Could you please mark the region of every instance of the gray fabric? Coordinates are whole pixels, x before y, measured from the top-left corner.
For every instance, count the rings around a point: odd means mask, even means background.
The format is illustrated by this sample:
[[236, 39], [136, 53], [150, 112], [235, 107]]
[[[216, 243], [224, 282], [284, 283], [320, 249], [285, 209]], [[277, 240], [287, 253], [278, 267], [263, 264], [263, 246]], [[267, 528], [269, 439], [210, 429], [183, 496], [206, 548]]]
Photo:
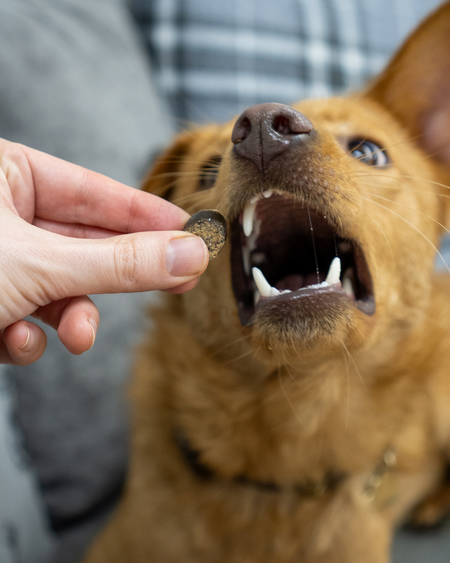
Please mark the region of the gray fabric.
[[47, 330], [49, 341], [49, 353], [33, 365], [25, 368], [14, 368], [18, 394], [18, 420], [25, 432], [27, 448], [36, 466], [43, 496], [48, 508], [51, 522], [60, 539], [59, 545], [52, 561], [68, 563], [79, 561], [87, 544], [103, 523], [121, 490], [127, 458], [127, 413], [124, 401], [126, 394], [125, 383], [131, 368], [132, 349], [140, 339], [145, 321], [145, 309], [148, 302], [154, 300], [154, 295], [136, 294], [132, 295], [98, 296], [92, 297], [100, 310], [101, 322], [95, 346], [80, 357], [70, 355], [59, 342], [53, 331]]
[[392, 563], [448, 563], [450, 559], [450, 521], [446, 521], [442, 526], [434, 530], [419, 531], [407, 530], [400, 530], [396, 535], [392, 549]]
[[[1, 0], [0, 8], [0, 136], [20, 142], [102, 173], [133, 186], [138, 186], [151, 156], [169, 141], [172, 130], [169, 117], [152, 84], [151, 71], [123, 0]], [[49, 519], [60, 541], [53, 559], [59, 563], [78, 561], [86, 544], [101, 524], [119, 491], [127, 460], [127, 423], [123, 388], [130, 369], [131, 349], [140, 339], [145, 306], [151, 295], [96, 296], [101, 315], [101, 322], [96, 344], [92, 350], [80, 357], [69, 355], [50, 328], [47, 352], [38, 363], [22, 368], [7, 368], [17, 386], [18, 415], [26, 445], [37, 472]], [[20, 496], [10, 495], [16, 506], [4, 505], [3, 488], [0, 492], [0, 515], [21, 512], [25, 532], [30, 514], [24, 509]], [[0, 481], [8, 488], [12, 485], [6, 479], [1, 466]], [[9, 538], [0, 534], [0, 547]], [[28, 556], [20, 561], [34, 563]]]
[[127, 184], [138, 185], [145, 163], [156, 148], [166, 145], [170, 135], [169, 119], [152, 86], [148, 62], [144, 57], [123, 0], [2, 0], [0, 6], [0, 135], [10, 140], [20, 142], [110, 176]]
[[0, 563], [44, 563], [48, 558], [55, 544], [55, 539], [49, 530], [35, 475], [30, 465], [29, 458], [23, 446], [21, 433], [14, 420], [13, 398], [14, 392], [3, 368], [0, 364]]

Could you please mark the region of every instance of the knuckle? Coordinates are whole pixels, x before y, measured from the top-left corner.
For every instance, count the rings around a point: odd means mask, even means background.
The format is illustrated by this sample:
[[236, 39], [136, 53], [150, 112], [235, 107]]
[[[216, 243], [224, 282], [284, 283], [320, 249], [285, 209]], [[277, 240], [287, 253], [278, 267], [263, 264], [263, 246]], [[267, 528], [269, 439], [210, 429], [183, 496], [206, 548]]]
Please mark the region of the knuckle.
[[125, 239], [120, 239], [115, 241], [114, 252], [114, 262], [116, 278], [120, 287], [124, 289], [131, 288], [135, 288], [142, 280], [142, 249], [140, 249], [139, 244], [136, 237], [130, 235]]

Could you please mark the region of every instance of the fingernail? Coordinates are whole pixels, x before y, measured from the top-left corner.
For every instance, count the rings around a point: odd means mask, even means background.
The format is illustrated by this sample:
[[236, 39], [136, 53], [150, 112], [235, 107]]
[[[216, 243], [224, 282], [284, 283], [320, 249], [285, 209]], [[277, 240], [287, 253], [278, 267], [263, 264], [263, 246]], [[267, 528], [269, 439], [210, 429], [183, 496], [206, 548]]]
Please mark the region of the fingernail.
[[26, 336], [24, 344], [19, 349], [25, 352], [29, 352], [33, 350], [37, 343], [37, 339], [36, 336], [33, 331], [32, 331], [27, 327], [25, 327], [26, 331]]
[[179, 277], [188, 276], [192, 276], [198, 274], [203, 270], [204, 266], [208, 259], [208, 251], [205, 243], [199, 236], [186, 236], [173, 239], [168, 244], [166, 256], [166, 264], [168, 272], [173, 276]]
[[87, 320], [91, 327], [92, 333], [92, 341], [89, 349], [91, 349], [93, 346], [95, 342], [97, 329], [98, 329], [97, 324], [92, 318], [88, 318]]

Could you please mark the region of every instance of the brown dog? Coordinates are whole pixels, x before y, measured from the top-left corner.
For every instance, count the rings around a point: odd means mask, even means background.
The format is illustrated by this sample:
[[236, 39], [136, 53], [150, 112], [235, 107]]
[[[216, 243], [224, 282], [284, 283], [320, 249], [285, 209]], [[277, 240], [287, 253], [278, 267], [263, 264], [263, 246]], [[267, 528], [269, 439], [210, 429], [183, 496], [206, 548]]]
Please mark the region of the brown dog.
[[193, 212], [203, 208], [218, 208], [227, 218], [230, 236], [224, 251], [209, 267], [196, 289], [182, 296], [169, 296], [155, 316], [154, 333], [140, 355], [133, 388], [134, 416], [131, 465], [125, 494], [115, 516], [89, 553], [86, 562], [167, 563], [387, 563], [393, 528], [413, 510], [416, 522], [430, 525], [450, 508], [450, 495], [444, 481], [450, 454], [450, 277], [433, 273], [436, 248], [448, 215], [450, 192], [450, 2], [446, 4], [413, 34], [388, 68], [365, 92], [345, 98], [302, 102], [292, 108], [273, 103], [249, 108], [233, 125], [211, 126], [182, 135], [157, 165], [145, 186]]

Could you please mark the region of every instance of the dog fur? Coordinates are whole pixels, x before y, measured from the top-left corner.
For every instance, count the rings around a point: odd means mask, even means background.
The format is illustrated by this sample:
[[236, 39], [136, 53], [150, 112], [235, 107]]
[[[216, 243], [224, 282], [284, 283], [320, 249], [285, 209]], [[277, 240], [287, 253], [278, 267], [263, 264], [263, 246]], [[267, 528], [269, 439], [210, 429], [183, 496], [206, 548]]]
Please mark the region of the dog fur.
[[[434, 525], [450, 508], [450, 486], [445, 481], [450, 454], [450, 276], [434, 272], [435, 253], [448, 221], [450, 194], [450, 3], [446, 3], [413, 33], [385, 71], [362, 92], [343, 98], [304, 101], [294, 106], [314, 124], [314, 135], [261, 164], [261, 156], [239, 158], [231, 139], [234, 123], [207, 126], [182, 134], [158, 162], [144, 187], [170, 199], [191, 213], [206, 208], [220, 209], [231, 226], [251, 198], [271, 189], [282, 195], [266, 199], [264, 214], [283, 196], [294, 211], [283, 210], [283, 221], [307, 213], [326, 216], [341, 238], [356, 241], [370, 272], [376, 306], [372, 315], [359, 309], [349, 296], [326, 293], [293, 301], [278, 296], [257, 309], [249, 324], [241, 325], [232, 284], [233, 247], [239, 235], [233, 230], [223, 252], [209, 267], [194, 290], [182, 295], [168, 295], [154, 315], [153, 333], [140, 351], [132, 388], [133, 415], [132, 456], [125, 493], [111, 521], [90, 550], [85, 563], [125, 562], [130, 563], [387, 563], [394, 528], [408, 517], [420, 525]], [[391, 162], [384, 166], [356, 157], [349, 148], [354, 140], [373, 140]]]

